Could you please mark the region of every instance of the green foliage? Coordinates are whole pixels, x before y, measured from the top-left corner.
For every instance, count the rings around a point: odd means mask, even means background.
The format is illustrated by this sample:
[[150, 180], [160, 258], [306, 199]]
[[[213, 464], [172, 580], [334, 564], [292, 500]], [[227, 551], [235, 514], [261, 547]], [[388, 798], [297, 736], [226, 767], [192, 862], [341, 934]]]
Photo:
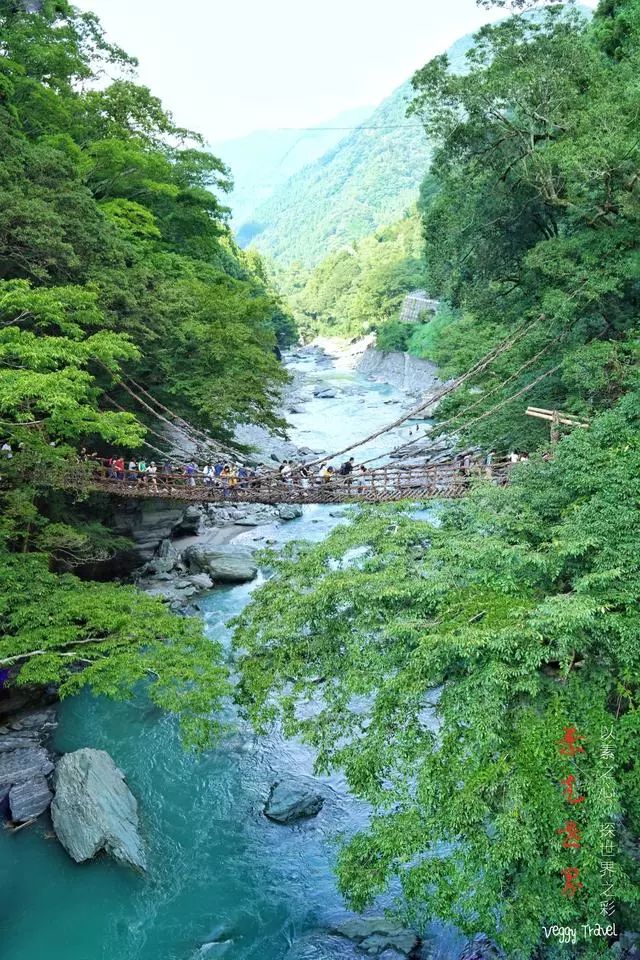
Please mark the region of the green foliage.
[[396, 320], [391, 320], [379, 327], [377, 332], [376, 341], [376, 347], [380, 352], [406, 351], [410, 337], [412, 333], [412, 329], [408, 324], [402, 323]]
[[290, 300], [299, 327], [307, 339], [319, 334], [329, 335], [358, 336], [380, 328], [396, 318], [405, 295], [410, 291], [422, 287], [425, 279], [423, 242], [420, 233], [420, 222], [413, 211], [396, 223], [378, 230], [372, 235], [356, 242], [349, 248], [330, 254], [308, 275], [295, 266], [282, 277], [283, 285], [293, 291]]
[[[57, 682], [66, 694], [85, 684], [111, 696], [129, 696], [137, 682], [151, 676], [150, 695], [164, 707], [179, 713], [191, 739], [202, 741], [225, 688], [219, 666], [220, 650], [162, 607], [127, 589], [84, 582], [61, 572], [110, 559], [124, 542], [109, 530], [109, 511], [100, 499], [84, 503], [46, 485], [86, 447], [104, 454], [138, 452], [148, 430], [132, 397], [119, 386], [124, 377], [133, 378], [183, 416], [219, 437], [231, 438], [237, 423], [248, 420], [279, 431], [284, 425], [274, 409], [286, 377], [277, 360], [277, 347], [296, 338], [295, 327], [256, 258], [247, 257], [236, 247], [227, 226], [228, 211], [220, 197], [232, 186], [225, 164], [203, 149], [200, 136], [177, 126], [156, 96], [133, 79], [134, 61], [106, 40], [98, 20], [61, 0], [44, 0], [38, 13], [27, 13], [28, 4], [0, 0], [0, 361], [0, 434], [14, 452], [2, 460], [0, 555], [2, 641], [0, 658], [12, 666], [11, 682]], [[113, 410], [112, 398], [125, 412]]]
[[[235, 641], [241, 657], [242, 695], [247, 714], [260, 726], [281, 718], [287, 734], [300, 736], [318, 751], [317, 769], [343, 768], [353, 790], [374, 806], [372, 825], [346, 844], [339, 862], [340, 885], [354, 909], [364, 908], [397, 877], [415, 922], [434, 916], [496, 937], [510, 958], [529, 958], [537, 944], [543, 945], [542, 924], [598, 922], [600, 916], [602, 827], [613, 816], [618, 840], [613, 878], [618, 924], [634, 930], [640, 918], [638, 865], [628, 839], [640, 830], [640, 785], [636, 749], [640, 664], [640, 561], [637, 544], [640, 528], [640, 395], [632, 393], [585, 431], [577, 431], [559, 445], [556, 459], [522, 465], [509, 488], [497, 488], [480, 481], [468, 499], [442, 509], [433, 520], [417, 519], [407, 505], [366, 510], [319, 545], [292, 545], [285, 557], [269, 557], [275, 573], [237, 620]], [[567, 760], [556, 745], [569, 725], [585, 736], [585, 753]], [[577, 865], [585, 891], [573, 900], [561, 895], [563, 866]], [[579, 822], [583, 843], [578, 851], [563, 850], [561, 830], [570, 815]], [[572, 771], [586, 800], [576, 808], [568, 807], [559, 782]], [[614, 773], [607, 773], [600, 752], [602, 731], [613, 728]], [[608, 945], [591, 940], [578, 955], [599, 957]]]
[[0, 556], [2, 575], [0, 589], [0, 668], [21, 662], [18, 684], [57, 684], [63, 697], [90, 686], [94, 693], [118, 699], [129, 698], [143, 681], [149, 696], [156, 705], [179, 715], [185, 739], [191, 745], [206, 746], [216, 726], [210, 712], [229, 692], [220, 646], [204, 638], [198, 621], [172, 616], [160, 601], [144, 596], [134, 589], [110, 584], [84, 583], [69, 574], [58, 576], [48, 571], [45, 557], [36, 554]]
[[[553, 7], [534, 16], [517, 16], [481, 30], [467, 56], [467, 72], [450, 70], [446, 57], [437, 58], [415, 74], [412, 114], [421, 117], [435, 148], [434, 160], [420, 202], [426, 246], [427, 286], [431, 293], [444, 299], [458, 312], [451, 322], [433, 327], [413, 349], [442, 363], [447, 375], [461, 373], [524, 322], [531, 324], [528, 336], [505, 354], [474, 384], [492, 397], [459, 420], [463, 424], [502, 402], [562, 361], [563, 367], [526, 395], [527, 402], [589, 413], [617, 397], [627, 388], [637, 326], [639, 217], [637, 115], [640, 24], [635, 3], [602, 4], [592, 25], [570, 8]], [[543, 435], [537, 424], [522, 424], [514, 404], [507, 404], [470, 428], [469, 437], [477, 442], [534, 447]], [[445, 419], [478, 398], [460, 393], [440, 408]], [[574, 376], [576, 366], [590, 370], [589, 376]], [[592, 386], [607, 380], [607, 391]]]
[[253, 213], [254, 228], [252, 233], [243, 232], [244, 242], [251, 242], [285, 268], [298, 260], [308, 269], [316, 265], [331, 252], [338, 252], [401, 216], [415, 202], [421, 175], [430, 157], [430, 147], [418, 125], [405, 118], [409, 85], [404, 84], [366, 119], [366, 127], [357, 128], [323, 156], [293, 176]]

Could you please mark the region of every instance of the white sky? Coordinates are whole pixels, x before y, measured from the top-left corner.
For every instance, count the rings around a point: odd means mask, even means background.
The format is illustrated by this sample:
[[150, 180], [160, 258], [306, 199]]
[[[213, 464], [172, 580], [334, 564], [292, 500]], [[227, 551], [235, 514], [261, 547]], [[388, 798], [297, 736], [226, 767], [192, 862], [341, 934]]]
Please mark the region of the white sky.
[[[99, 16], [111, 39], [140, 59], [139, 80], [163, 100], [179, 124], [200, 131], [211, 143], [263, 128], [313, 126], [348, 108], [379, 103], [418, 68], [457, 39], [500, 14], [478, 8], [474, 0], [325, 0], [312, 4], [303, 0], [189, 0], [178, 5], [175, 0], [74, 0], [78, 7], [92, 10]], [[597, 0], [585, 0], [592, 7]]]

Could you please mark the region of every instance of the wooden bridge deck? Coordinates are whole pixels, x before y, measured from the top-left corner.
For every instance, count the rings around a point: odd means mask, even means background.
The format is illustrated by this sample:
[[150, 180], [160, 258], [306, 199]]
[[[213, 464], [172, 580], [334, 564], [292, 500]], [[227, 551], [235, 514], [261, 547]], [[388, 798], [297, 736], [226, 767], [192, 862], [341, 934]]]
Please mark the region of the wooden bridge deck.
[[491, 467], [474, 466], [466, 470], [457, 465], [447, 464], [432, 466], [404, 467], [385, 467], [369, 471], [363, 476], [356, 473], [348, 478], [335, 474], [327, 481], [314, 477], [307, 480], [294, 476], [288, 482], [273, 474], [245, 479], [208, 481], [201, 476], [193, 478], [182, 474], [158, 475], [154, 478], [134, 476], [127, 471], [118, 476], [113, 470], [89, 469], [84, 465], [66, 472], [53, 484], [61, 488], [81, 492], [100, 492], [123, 498], [175, 500], [201, 504], [205, 503], [316, 504], [396, 502], [403, 500], [454, 499], [465, 495], [473, 479], [482, 477], [498, 484], [507, 483], [510, 465], [501, 463]]

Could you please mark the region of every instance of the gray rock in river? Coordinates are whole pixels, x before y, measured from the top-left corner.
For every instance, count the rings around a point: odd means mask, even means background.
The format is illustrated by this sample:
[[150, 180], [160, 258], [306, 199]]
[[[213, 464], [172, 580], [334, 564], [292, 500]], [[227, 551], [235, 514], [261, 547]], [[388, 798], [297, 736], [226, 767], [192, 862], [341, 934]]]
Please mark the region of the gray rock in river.
[[206, 573], [215, 581], [223, 583], [240, 583], [249, 581], [255, 578], [258, 568], [251, 551], [240, 547], [208, 547], [195, 545], [187, 548], [181, 557], [191, 573]]
[[279, 519], [286, 521], [288, 521], [299, 518], [304, 514], [301, 506], [293, 504], [283, 504], [278, 507], [277, 511]]
[[45, 776], [37, 776], [11, 787], [8, 795], [11, 817], [13, 821], [20, 823], [37, 817], [41, 814], [50, 806], [53, 796]]
[[318, 814], [324, 804], [324, 798], [318, 793], [305, 784], [294, 780], [276, 781], [272, 786], [264, 810], [265, 815], [271, 820], [285, 824], [289, 824], [301, 819], [312, 817]]
[[17, 823], [24, 822], [38, 816], [47, 809], [51, 801], [52, 794], [49, 788], [48, 779], [54, 768], [53, 758], [45, 745], [57, 724], [56, 707], [50, 704], [32, 709], [27, 708], [9, 716], [0, 733], [0, 797], [1, 813]]
[[146, 869], [146, 859], [138, 828], [137, 802], [124, 780], [124, 776], [107, 752], [100, 750], [83, 748], [63, 756], [57, 766], [55, 776], [55, 796], [51, 806], [51, 814], [56, 835], [71, 857], [78, 863], [92, 858], [103, 850], [119, 862], [142, 870]]
[[331, 399], [336, 397], [337, 395], [335, 390], [329, 387], [323, 388], [318, 386], [313, 392], [313, 396], [318, 399]]
[[404, 928], [399, 922], [383, 917], [357, 917], [348, 919], [335, 926], [332, 932], [336, 933], [356, 943], [369, 955], [381, 957], [388, 951], [393, 951], [404, 956], [408, 956], [415, 951], [420, 944], [420, 939], [414, 931]]

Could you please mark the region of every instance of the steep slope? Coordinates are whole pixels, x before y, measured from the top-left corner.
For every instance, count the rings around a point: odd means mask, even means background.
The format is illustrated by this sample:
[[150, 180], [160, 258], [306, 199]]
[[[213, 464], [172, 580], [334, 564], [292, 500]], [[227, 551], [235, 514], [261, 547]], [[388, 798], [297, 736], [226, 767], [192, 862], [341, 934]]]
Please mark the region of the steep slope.
[[256, 208], [265, 201], [286, 181], [305, 166], [318, 159], [335, 146], [346, 134], [345, 128], [361, 124], [373, 111], [372, 105], [345, 111], [310, 130], [272, 129], [259, 130], [242, 137], [213, 144], [212, 149], [230, 167], [235, 186], [227, 201], [232, 210], [234, 225], [240, 225], [251, 219]]
[[[252, 244], [284, 266], [298, 260], [308, 267], [314, 266], [329, 253], [373, 232], [379, 227], [397, 220], [417, 198], [419, 187], [430, 160], [431, 150], [422, 126], [415, 118], [407, 119], [406, 110], [412, 87], [408, 80], [379, 106], [366, 121], [323, 156], [293, 176], [256, 210], [254, 217], [239, 230], [238, 239], [242, 245]], [[471, 37], [465, 36], [447, 51], [454, 69], [463, 69], [465, 52], [471, 47]]]
[[367, 122], [348, 135], [334, 148], [291, 178], [265, 203], [257, 209], [253, 223], [241, 230], [239, 236], [242, 243], [253, 242], [259, 249], [284, 265], [298, 260], [311, 267], [328, 253], [372, 232], [381, 224], [397, 219], [415, 199], [430, 153], [422, 128], [415, 120], [408, 121], [405, 116], [409, 86], [407, 82], [376, 109]]

